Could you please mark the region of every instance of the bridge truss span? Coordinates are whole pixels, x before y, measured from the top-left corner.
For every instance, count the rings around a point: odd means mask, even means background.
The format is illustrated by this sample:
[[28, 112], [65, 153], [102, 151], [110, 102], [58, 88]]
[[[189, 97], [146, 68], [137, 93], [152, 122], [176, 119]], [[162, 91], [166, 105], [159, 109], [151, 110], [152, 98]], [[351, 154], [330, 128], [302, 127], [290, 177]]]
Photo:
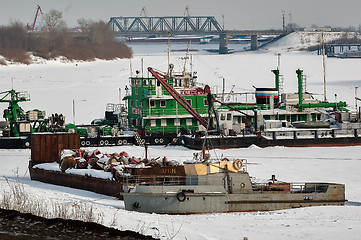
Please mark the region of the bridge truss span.
[[220, 34], [223, 30], [217, 20], [212, 16], [205, 16], [177, 17], [171, 16], [173, 17], [114, 17], [110, 18], [109, 24], [113, 30], [119, 34], [123, 34], [125, 35], [130, 34], [134, 35], [136, 34], [143, 35], [148, 34], [163, 35], [168, 33], [177, 35], [184, 34]]

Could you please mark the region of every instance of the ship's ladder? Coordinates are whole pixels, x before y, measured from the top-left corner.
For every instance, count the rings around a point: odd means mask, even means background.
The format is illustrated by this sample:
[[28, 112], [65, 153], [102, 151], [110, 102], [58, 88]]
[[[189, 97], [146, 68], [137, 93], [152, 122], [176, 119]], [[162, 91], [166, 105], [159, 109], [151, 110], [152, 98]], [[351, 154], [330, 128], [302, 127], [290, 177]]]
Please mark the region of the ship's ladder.
[[134, 135], [136, 141], [138, 145], [139, 146], [144, 147], [144, 143], [145, 143], [144, 139], [141, 139], [141, 138], [137, 132], [135, 132]]
[[279, 75], [279, 92], [280, 94], [283, 93], [284, 81], [284, 76], [283, 75]]
[[303, 93], [306, 93], [308, 91], [306, 90], [307, 82], [306, 75], [302, 75], [302, 87]]

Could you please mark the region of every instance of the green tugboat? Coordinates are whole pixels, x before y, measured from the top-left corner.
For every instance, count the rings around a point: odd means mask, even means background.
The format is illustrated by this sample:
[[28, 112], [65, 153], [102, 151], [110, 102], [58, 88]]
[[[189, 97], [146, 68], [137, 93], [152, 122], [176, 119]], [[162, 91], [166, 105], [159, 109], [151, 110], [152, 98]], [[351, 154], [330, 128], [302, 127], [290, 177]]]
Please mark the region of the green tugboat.
[[130, 79], [131, 84], [131, 88], [124, 99], [128, 101], [128, 119], [131, 127], [137, 130], [141, 130], [146, 134], [153, 134], [178, 133], [183, 129], [193, 131], [197, 131], [201, 129], [203, 124], [202, 119], [208, 117], [208, 108], [207, 94], [203, 89], [197, 86], [197, 77], [196, 72], [190, 73], [174, 73], [171, 65], [169, 75], [155, 71], [151, 68], [148, 68], [149, 72], [155, 77], [147, 78], [137, 76]]

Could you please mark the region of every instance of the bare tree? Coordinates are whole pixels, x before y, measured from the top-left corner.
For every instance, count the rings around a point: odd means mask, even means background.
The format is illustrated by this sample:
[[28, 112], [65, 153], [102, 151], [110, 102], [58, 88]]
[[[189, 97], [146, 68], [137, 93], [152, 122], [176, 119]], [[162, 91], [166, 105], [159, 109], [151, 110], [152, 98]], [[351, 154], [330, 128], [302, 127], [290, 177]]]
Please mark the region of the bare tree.
[[62, 17], [62, 12], [55, 10], [50, 10], [50, 12], [44, 15], [43, 18], [43, 24], [41, 28], [42, 32], [44, 33], [44, 37], [46, 41], [48, 44], [49, 50], [51, 50], [60, 45], [60, 46], [66, 42], [68, 40], [63, 38], [68, 34], [62, 34], [63, 32], [67, 32], [67, 27], [65, 22]]
[[115, 41], [115, 34], [110, 28], [104, 21], [98, 21], [100, 22], [96, 22], [92, 23], [89, 30], [90, 30], [90, 38], [92, 43], [103, 45], [103, 44], [112, 43]]
[[2, 27], [0, 27], [0, 44], [0, 50], [3, 49], [19, 49], [26, 48], [27, 36], [26, 30], [25, 29], [25, 25], [18, 21], [13, 21], [10, 26]]

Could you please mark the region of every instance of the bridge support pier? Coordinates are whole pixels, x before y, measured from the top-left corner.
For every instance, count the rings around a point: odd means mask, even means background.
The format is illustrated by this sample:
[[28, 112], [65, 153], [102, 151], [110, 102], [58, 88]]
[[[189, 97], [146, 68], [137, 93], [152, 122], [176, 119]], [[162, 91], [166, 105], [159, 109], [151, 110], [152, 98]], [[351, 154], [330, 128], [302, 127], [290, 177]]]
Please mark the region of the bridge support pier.
[[228, 38], [226, 33], [221, 33], [219, 39], [219, 53], [222, 54], [228, 54]]
[[251, 50], [253, 51], [258, 49], [258, 44], [257, 35], [251, 35]]

